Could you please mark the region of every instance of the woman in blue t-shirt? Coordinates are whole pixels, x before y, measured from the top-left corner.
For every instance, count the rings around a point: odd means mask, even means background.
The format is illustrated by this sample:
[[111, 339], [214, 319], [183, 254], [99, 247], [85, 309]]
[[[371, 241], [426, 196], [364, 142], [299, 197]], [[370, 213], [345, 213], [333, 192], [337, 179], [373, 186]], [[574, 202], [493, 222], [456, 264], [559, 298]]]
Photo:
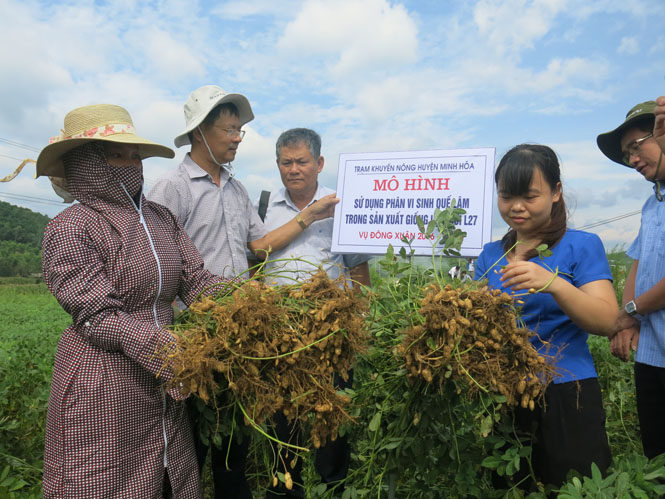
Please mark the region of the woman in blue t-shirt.
[[[592, 461], [604, 472], [610, 464], [611, 458], [605, 430], [605, 416], [596, 371], [587, 344], [588, 333], [606, 336], [611, 335], [618, 308], [611, 280], [612, 276], [602, 243], [596, 235], [566, 228], [567, 213], [562, 191], [558, 158], [548, 146], [524, 144], [510, 149], [500, 161], [495, 174], [500, 215], [511, 228], [502, 240], [486, 244], [476, 264], [476, 279], [487, 278], [491, 287], [518, 294], [524, 302], [521, 313], [526, 326], [536, 334], [531, 341], [539, 352], [556, 356], [555, 362], [561, 375], [546, 389], [544, 403], [533, 411], [516, 410], [516, 419], [519, 426], [533, 430], [533, 449], [532, 460], [537, 477], [547, 484], [559, 485], [565, 482], [566, 473], [572, 469], [589, 476]], [[552, 254], [541, 259], [536, 248], [544, 242]], [[540, 292], [523, 295], [530, 290]]]

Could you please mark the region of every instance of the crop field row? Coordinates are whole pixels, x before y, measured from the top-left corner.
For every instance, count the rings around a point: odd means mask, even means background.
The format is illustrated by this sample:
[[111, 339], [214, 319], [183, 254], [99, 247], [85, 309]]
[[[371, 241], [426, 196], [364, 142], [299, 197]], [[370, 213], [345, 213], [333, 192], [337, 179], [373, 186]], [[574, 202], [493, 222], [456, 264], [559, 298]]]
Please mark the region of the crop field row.
[[[438, 421], [431, 415], [451, 410], [440, 405], [423, 406], [423, 400], [407, 402], [405, 393], [398, 399], [386, 394], [395, 372], [380, 359], [368, 359], [356, 372], [356, 384], [371, 385], [371, 398], [365, 400], [366, 407], [354, 409], [355, 423], [345, 430], [352, 443], [352, 465], [343, 498], [368, 497], [372, 481], [381, 482], [378, 497], [390, 497], [390, 490], [398, 490], [396, 497], [439, 497], [462, 494], [460, 485], [443, 484], [433, 473], [449, 478], [467, 476], [466, 490], [480, 490], [489, 497], [496, 495], [487, 484], [487, 471], [508, 473], [525, 451], [495, 453], [493, 457], [473, 454], [483, 449], [468, 439], [478, 432], [472, 417], [469, 428], [462, 427], [469, 412], [478, 409], [461, 398], [450, 415], [459, 415], [458, 421]], [[0, 281], [0, 497], [40, 497], [45, 421], [53, 359], [60, 334], [69, 322], [69, 317], [60, 307], [43, 283], [21, 279]], [[620, 497], [629, 483], [638, 490], [649, 490], [649, 482], [660, 472], [646, 476], [647, 462], [641, 455], [632, 379], [632, 363], [623, 363], [611, 356], [606, 338], [591, 337], [589, 341], [599, 374], [607, 417], [607, 429], [614, 460], [610, 476], [603, 481], [600, 477], [573, 480], [561, 490], [559, 497], [588, 497], [592, 490], [598, 491], [596, 497]], [[328, 492], [316, 482], [311, 462], [305, 459], [307, 497], [330, 497]], [[452, 442], [460, 447], [455, 450], [443, 444], [445, 438], [420, 440], [425, 433], [412, 433], [419, 422], [421, 432], [437, 430], [441, 435], [455, 428]], [[392, 276], [374, 273], [375, 291], [379, 294], [390, 289], [399, 290]], [[395, 331], [379, 331], [376, 327], [372, 333], [382, 335], [386, 344], [397, 345]], [[469, 458], [478, 462], [470, 469], [458, 464], [466, 462], [464, 444]], [[500, 494], [512, 497], [527, 497], [520, 491], [516, 489]], [[399, 467], [413, 471], [413, 477], [408, 478], [399, 474]], [[394, 425], [397, 420], [406, 422], [404, 428]], [[441, 398], [440, 404], [449, 404], [450, 399]], [[404, 411], [416, 411], [403, 418]], [[382, 448], [377, 448], [376, 441], [383, 441]], [[454, 470], [441, 468], [447, 466], [457, 466]], [[491, 432], [491, 424], [482, 431]], [[376, 487], [370, 496], [377, 497]], [[545, 497], [534, 493], [529, 497]], [[490, 434], [484, 445], [494, 437]], [[403, 434], [395, 434], [395, 427]]]

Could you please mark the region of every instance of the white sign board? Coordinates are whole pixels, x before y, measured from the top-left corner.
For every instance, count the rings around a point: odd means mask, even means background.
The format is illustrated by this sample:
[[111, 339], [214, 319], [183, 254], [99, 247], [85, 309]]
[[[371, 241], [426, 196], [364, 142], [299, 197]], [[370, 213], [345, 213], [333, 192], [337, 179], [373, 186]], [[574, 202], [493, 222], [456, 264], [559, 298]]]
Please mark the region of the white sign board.
[[340, 154], [337, 187], [337, 195], [341, 200], [335, 211], [332, 251], [338, 253], [384, 254], [391, 243], [396, 249], [405, 245], [400, 239], [415, 237], [412, 247], [417, 255], [432, 255], [432, 243], [419, 232], [415, 217], [420, 216], [427, 226], [436, 208], [444, 209], [452, 205], [466, 210], [458, 227], [467, 233], [461, 251], [463, 256], [478, 256], [484, 244], [490, 241], [495, 148], [472, 149]]

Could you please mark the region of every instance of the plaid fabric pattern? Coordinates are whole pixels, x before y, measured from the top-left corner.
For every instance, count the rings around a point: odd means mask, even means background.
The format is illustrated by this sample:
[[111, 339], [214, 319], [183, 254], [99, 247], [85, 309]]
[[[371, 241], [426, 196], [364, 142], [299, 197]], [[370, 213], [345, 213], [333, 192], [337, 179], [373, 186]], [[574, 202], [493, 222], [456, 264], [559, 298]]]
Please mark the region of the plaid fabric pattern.
[[[44, 497], [161, 498], [166, 465], [175, 498], [198, 498], [201, 494], [192, 434], [181, 395], [176, 388], [166, 392], [165, 383], [172, 375], [155, 355], [156, 349], [173, 347], [173, 336], [163, 327], [173, 322], [172, 301], [178, 294], [187, 305], [205, 288], [219, 282], [219, 278], [204, 270], [202, 260], [186, 233], [168, 210], [142, 198], [138, 210], [117, 177], [112, 174], [99, 143], [91, 143], [69, 152], [64, 158], [68, 184], [79, 203], [69, 207], [49, 223], [43, 240], [43, 268], [46, 283], [61, 305], [72, 317], [72, 324], [62, 335], [56, 354], [47, 420], [44, 468]], [[141, 175], [140, 169], [127, 175]]]

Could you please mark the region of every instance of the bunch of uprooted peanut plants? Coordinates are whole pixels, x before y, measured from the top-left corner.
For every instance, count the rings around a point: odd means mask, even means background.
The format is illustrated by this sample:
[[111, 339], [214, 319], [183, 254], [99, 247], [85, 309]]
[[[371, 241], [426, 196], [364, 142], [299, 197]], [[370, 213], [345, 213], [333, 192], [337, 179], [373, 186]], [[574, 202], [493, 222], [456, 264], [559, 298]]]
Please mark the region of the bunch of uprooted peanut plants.
[[409, 376], [423, 379], [428, 383], [436, 382], [440, 388], [447, 379], [460, 379], [467, 388], [467, 394], [471, 396], [481, 390], [487, 392], [491, 391], [505, 395], [507, 405], [516, 405], [533, 410], [538, 397], [543, 395], [545, 387], [552, 381], [555, 371], [553, 364], [537, 352], [529, 340], [533, 333], [518, 326], [512, 297], [505, 293], [475, 284], [456, 286], [433, 283], [427, 286], [418, 312], [422, 319], [422, 323], [409, 328], [398, 350], [405, 358]]
[[174, 327], [179, 347], [167, 355], [167, 360], [174, 373], [172, 382], [223, 414], [239, 408], [246, 423], [259, 431], [274, 413], [281, 412], [290, 421], [302, 421], [309, 430], [312, 445], [317, 448], [330, 439], [335, 441], [341, 423], [349, 418], [346, 409], [350, 402], [349, 398], [336, 390], [333, 382], [334, 374], [347, 379], [357, 354], [365, 349], [366, 337], [364, 314], [367, 306], [364, 298], [347, 286], [343, 280], [332, 281], [322, 270], [308, 280], [298, 284], [272, 287], [254, 280], [242, 283], [230, 294], [203, 297], [191, 306]]

